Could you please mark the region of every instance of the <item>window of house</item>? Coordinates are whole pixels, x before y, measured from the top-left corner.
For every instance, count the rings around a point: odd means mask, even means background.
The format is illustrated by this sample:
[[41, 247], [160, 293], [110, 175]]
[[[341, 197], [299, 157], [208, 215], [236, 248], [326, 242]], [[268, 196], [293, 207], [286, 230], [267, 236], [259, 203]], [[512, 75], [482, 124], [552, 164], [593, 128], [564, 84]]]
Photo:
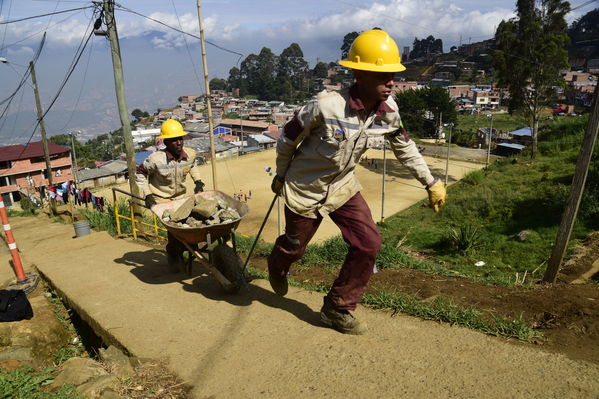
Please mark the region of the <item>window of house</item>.
[[3, 187], [9, 185], [9, 179], [7, 177], [1, 176], [0, 179], [0, 187]]
[[10, 169], [12, 166], [12, 162], [10, 161], [0, 161], [0, 169]]

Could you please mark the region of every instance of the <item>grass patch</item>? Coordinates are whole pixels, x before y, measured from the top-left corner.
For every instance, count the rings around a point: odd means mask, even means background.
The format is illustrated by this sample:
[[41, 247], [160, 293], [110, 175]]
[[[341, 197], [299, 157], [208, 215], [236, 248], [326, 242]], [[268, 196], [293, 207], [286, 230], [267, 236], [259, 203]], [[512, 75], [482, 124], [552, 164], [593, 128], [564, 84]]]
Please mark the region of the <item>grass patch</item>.
[[527, 342], [542, 338], [542, 334], [530, 327], [522, 318], [507, 320], [488, 312], [483, 312], [474, 308], [464, 308], [441, 298], [437, 298], [430, 302], [422, 302], [410, 296], [393, 293], [389, 291], [381, 291], [373, 295], [365, 295], [362, 299], [362, 303], [374, 309], [385, 309], [405, 313], [425, 319], [445, 322], [462, 326], [488, 334], [513, 338]]
[[48, 368], [38, 371], [28, 366], [24, 366], [21, 368], [9, 371], [0, 368], [0, 399], [83, 399], [84, 397], [78, 394], [73, 386], [65, 384], [57, 392], [46, 392], [43, 387], [53, 382], [53, 376], [54, 368]]
[[[101, 212], [96, 209], [82, 209], [80, 210], [83, 215], [89, 222], [91, 228], [100, 231], [107, 231], [110, 235], [115, 236], [118, 234], [115, 213], [115, 205], [111, 203], [107, 203], [105, 207], [105, 211]], [[129, 205], [125, 200], [120, 200], [116, 205], [119, 215], [129, 217], [130, 213]], [[119, 220], [121, 234], [132, 234], [131, 221], [121, 218]], [[142, 221], [147, 224], [153, 225], [154, 222], [152, 217], [144, 212]], [[159, 235], [166, 237], [166, 232], [159, 230]], [[141, 234], [138, 227], [137, 229], [139, 235]], [[148, 227], [144, 225], [144, 229], [148, 229]]]
[[[509, 320], [495, 315], [489, 312], [483, 312], [474, 308], [464, 308], [441, 298], [437, 298], [430, 302], [423, 302], [411, 296], [381, 290], [377, 293], [364, 295], [361, 301], [362, 304], [374, 309], [384, 309], [407, 314], [425, 319], [445, 322], [458, 325], [492, 335], [514, 338], [527, 342], [542, 338], [542, 334], [531, 327], [526, 321], [521, 318]], [[305, 284], [297, 282], [292, 279], [288, 279], [289, 285], [316, 292], [325, 293], [330, 290], [330, 286], [323, 284]], [[268, 279], [267, 273], [248, 266], [248, 270], [253, 277], [264, 279]]]

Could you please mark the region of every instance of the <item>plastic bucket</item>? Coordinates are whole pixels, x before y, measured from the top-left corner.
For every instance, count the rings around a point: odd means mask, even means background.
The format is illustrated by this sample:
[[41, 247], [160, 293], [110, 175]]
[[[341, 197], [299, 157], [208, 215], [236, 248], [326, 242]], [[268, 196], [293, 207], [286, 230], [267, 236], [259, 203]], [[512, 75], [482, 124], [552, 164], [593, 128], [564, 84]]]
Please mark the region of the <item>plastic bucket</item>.
[[90, 234], [90, 226], [88, 221], [81, 221], [83, 222], [78, 222], [74, 224], [75, 234], [75, 238], [81, 237]]

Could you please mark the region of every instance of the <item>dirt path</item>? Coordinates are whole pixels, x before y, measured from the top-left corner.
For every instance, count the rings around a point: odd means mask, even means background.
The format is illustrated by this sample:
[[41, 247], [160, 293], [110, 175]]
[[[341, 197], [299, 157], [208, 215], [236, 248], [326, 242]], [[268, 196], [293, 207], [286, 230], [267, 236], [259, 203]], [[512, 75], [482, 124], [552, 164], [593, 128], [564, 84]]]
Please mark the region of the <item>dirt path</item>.
[[[275, 150], [271, 149], [237, 158], [218, 160], [217, 177], [218, 189], [230, 195], [241, 192], [246, 195], [252, 192], [252, 198], [247, 200], [251, 212], [239, 226], [239, 233], [253, 236], [257, 233], [273, 197], [270, 187], [272, 178], [265, 170], [265, 166], [274, 168]], [[384, 216], [388, 217], [397, 212], [410, 206], [414, 203], [425, 198], [427, 194], [418, 181], [414, 179], [406, 168], [401, 166], [392, 156], [391, 151], [387, 151], [388, 163], [387, 168], [385, 207]], [[369, 205], [375, 221], [381, 220], [381, 199], [383, 151], [370, 148], [364, 156], [377, 161], [377, 168], [362, 162], [357, 168], [356, 173], [363, 187], [362, 193]], [[454, 182], [470, 171], [481, 168], [483, 164], [457, 161], [451, 160], [449, 171], [449, 183]], [[277, 207], [275, 206], [263, 233], [262, 238], [268, 242], [274, 242], [278, 234], [277, 215]], [[313, 242], [317, 242], [338, 234], [339, 230], [330, 219], [326, 218], [315, 235]], [[436, 158], [425, 157], [433, 174], [445, 178], [445, 160]], [[207, 189], [212, 189], [211, 165], [203, 165], [201, 171]], [[97, 195], [112, 199], [111, 187], [92, 191]], [[193, 185], [188, 181], [188, 192], [192, 193]], [[117, 186], [128, 191], [128, 183]], [[281, 202], [281, 216], [284, 206]], [[280, 227], [284, 228], [283, 220]]]
[[104, 338], [107, 343], [117, 342], [138, 357], [167, 358], [173, 371], [194, 386], [193, 397], [198, 398], [362, 397], [449, 398], [596, 398], [599, 393], [599, 366], [541, 350], [537, 346], [516, 344], [465, 329], [362, 308], [357, 313], [370, 327], [369, 333], [363, 337], [345, 336], [320, 326], [318, 314], [323, 295], [292, 288], [285, 299], [274, 295], [264, 280], [252, 281], [249, 291], [235, 296], [224, 295], [213, 279], [202, 272], [197, 263], [192, 277], [164, 273], [164, 253], [124, 240], [116, 240], [102, 232], [72, 240], [73, 227], [34, 218], [14, 218], [11, 222], [24, 257], [30, 263], [34, 263], [71, 304]]

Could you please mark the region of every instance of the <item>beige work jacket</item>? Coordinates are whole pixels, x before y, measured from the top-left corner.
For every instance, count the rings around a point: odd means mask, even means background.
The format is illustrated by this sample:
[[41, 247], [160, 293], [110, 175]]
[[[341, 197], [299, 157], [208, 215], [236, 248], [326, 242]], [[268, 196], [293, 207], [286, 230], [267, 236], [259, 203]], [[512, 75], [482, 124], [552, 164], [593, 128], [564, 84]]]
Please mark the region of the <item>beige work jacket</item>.
[[149, 194], [153, 194], [161, 198], [168, 199], [173, 199], [186, 195], [186, 190], [185, 183], [187, 174], [190, 174], [194, 182], [200, 180], [200, 169], [198, 161], [196, 158], [196, 151], [188, 147], [184, 147], [179, 159], [174, 158], [170, 153], [164, 150], [157, 151], [153, 153], [137, 168], [136, 181], [144, 197]]
[[293, 212], [305, 217], [316, 218], [318, 214], [324, 216], [342, 206], [362, 188], [355, 175], [355, 166], [367, 148], [367, 140], [369, 136], [384, 136], [389, 142], [392, 150], [399, 161], [410, 170], [414, 177], [424, 185], [431, 184], [434, 180], [426, 163], [419, 152], [414, 142], [410, 140], [402, 126], [396, 103], [391, 97], [380, 104], [370, 115], [366, 115], [363, 105], [357, 95], [357, 90], [353, 87], [338, 91], [324, 91], [320, 93], [297, 112], [294, 118], [285, 125], [283, 133], [277, 143], [276, 174], [284, 178], [283, 195], [287, 205]]

